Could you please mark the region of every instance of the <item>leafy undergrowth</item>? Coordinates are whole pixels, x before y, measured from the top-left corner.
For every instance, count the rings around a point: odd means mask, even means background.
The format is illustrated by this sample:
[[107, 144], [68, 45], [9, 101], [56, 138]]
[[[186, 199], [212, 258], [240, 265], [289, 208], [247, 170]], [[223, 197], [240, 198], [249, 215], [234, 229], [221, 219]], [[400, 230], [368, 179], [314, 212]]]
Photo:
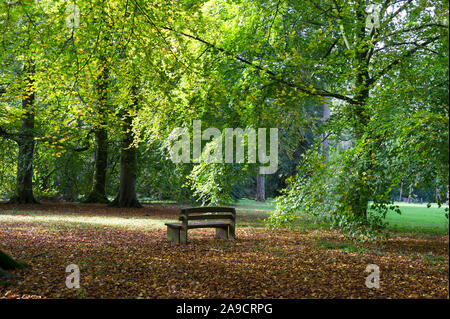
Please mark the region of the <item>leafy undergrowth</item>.
[[[9, 284], [0, 284], [0, 297], [9, 298], [449, 298], [449, 241], [447, 236], [396, 235], [383, 242], [373, 243], [349, 243], [338, 233], [319, 229], [298, 231], [288, 230], [269, 231], [263, 228], [237, 227], [237, 241], [214, 240], [214, 230], [206, 229], [189, 231], [189, 245], [180, 245], [167, 242], [163, 220], [175, 220], [179, 212], [177, 206], [146, 206], [143, 210], [108, 208], [104, 205], [44, 204], [24, 207], [0, 205], [0, 248], [10, 252], [15, 258], [28, 264], [28, 268], [12, 272], [21, 278]], [[78, 265], [81, 272], [80, 289], [69, 289], [65, 287], [66, 267], [69, 263]], [[368, 289], [365, 285], [367, 264], [377, 264], [380, 269], [380, 289]], [[248, 216], [244, 216], [245, 224], [249, 223]]]

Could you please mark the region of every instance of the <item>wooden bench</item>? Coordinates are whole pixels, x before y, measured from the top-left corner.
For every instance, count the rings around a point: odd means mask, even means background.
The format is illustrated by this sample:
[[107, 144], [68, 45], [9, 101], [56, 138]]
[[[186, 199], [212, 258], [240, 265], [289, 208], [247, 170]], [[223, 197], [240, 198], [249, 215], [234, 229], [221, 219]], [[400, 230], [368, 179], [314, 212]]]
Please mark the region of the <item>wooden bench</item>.
[[224, 207], [197, 207], [193, 208], [181, 209], [181, 215], [178, 219], [182, 222], [174, 223], [166, 223], [167, 229], [167, 237], [169, 241], [179, 243], [187, 243], [187, 233], [189, 229], [200, 228], [216, 228], [216, 238], [223, 239], [235, 239], [235, 225], [236, 213], [234, 208]]

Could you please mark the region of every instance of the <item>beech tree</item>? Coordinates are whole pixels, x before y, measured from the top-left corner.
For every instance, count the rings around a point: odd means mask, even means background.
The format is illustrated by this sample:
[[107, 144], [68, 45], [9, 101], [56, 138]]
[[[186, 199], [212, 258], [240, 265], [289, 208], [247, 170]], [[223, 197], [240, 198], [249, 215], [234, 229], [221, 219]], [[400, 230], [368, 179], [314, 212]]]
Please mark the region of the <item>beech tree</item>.
[[131, 103], [131, 107], [118, 114], [121, 116], [121, 129], [122, 133], [120, 163], [120, 175], [119, 190], [117, 196], [111, 204], [112, 206], [121, 207], [135, 207], [139, 208], [142, 207], [137, 198], [136, 191], [136, 147], [134, 142], [133, 125], [133, 119], [136, 118], [132, 115], [138, 107], [138, 103], [137, 89], [136, 85], [132, 85], [130, 92]]
[[108, 93], [108, 75], [109, 71], [104, 58], [100, 58], [100, 73], [95, 84], [97, 108], [96, 110], [98, 122], [94, 124], [95, 154], [93, 182], [91, 192], [89, 193], [84, 201], [88, 203], [108, 203], [109, 201], [106, 195], [106, 174], [108, 154], [108, 138], [107, 127]]
[[[417, 190], [420, 186], [438, 188], [440, 194], [446, 194], [448, 154], [448, 72], [441, 71], [448, 66], [448, 3], [420, 0], [341, 1], [337, 0], [277, 1], [234, 1], [218, 0], [181, 2], [132, 0], [126, 1], [79, 1], [71, 6], [65, 1], [42, 0], [0, 3], [2, 32], [0, 72], [0, 134], [3, 156], [17, 156], [17, 168], [13, 171], [10, 162], [2, 175], [1, 192], [17, 203], [34, 203], [40, 195], [57, 195], [65, 187], [73, 200], [106, 203], [109, 196], [115, 196], [112, 205], [123, 207], [139, 207], [138, 195], [152, 188], [152, 183], [164, 182], [172, 192], [208, 203], [231, 203], [235, 184], [251, 182], [252, 195], [255, 188], [258, 201], [265, 199], [264, 188], [288, 176], [264, 178], [248, 165], [207, 165], [203, 163], [168, 164], [166, 141], [174, 127], [191, 127], [192, 120], [201, 119], [205, 127], [234, 128], [279, 127], [283, 134], [279, 146], [286, 154], [309, 148], [302, 160], [297, 152], [298, 167], [289, 169], [290, 178], [276, 216], [319, 210], [340, 225], [351, 219], [357, 225], [370, 224], [372, 207], [382, 213], [392, 204], [389, 192], [403, 183]], [[423, 158], [432, 158], [433, 165], [424, 165]], [[190, 181], [191, 189], [177, 190]], [[314, 136], [317, 145], [309, 147]], [[148, 181], [140, 180], [141, 173]]]
[[[35, 20], [35, 13], [33, 6], [21, 5], [17, 3], [3, 3], [1, 9], [8, 13], [3, 34], [4, 39], [0, 54], [3, 59], [1, 70], [1, 76], [3, 84], [0, 90], [0, 96], [6, 100], [16, 103], [17, 95], [21, 98], [21, 109], [15, 120], [0, 126], [0, 137], [15, 141], [18, 146], [16, 182], [15, 192], [9, 202], [24, 204], [37, 202], [33, 194], [33, 164], [35, 144], [36, 90], [36, 66], [35, 57], [39, 54], [32, 51], [37, 50], [35, 42], [41, 43], [45, 42], [37, 36], [45, 27], [37, 26]], [[25, 19], [20, 19], [20, 14], [28, 13]]]

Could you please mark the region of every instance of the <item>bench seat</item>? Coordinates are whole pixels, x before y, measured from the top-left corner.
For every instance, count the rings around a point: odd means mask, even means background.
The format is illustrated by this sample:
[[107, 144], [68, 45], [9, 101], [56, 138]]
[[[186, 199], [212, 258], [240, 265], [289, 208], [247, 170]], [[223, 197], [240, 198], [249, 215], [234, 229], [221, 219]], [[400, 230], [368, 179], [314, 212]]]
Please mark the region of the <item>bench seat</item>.
[[[235, 212], [234, 208], [222, 207], [199, 207], [195, 208], [181, 209], [181, 215], [179, 219], [182, 222], [164, 223], [167, 227], [167, 237], [170, 242], [187, 243], [187, 232], [189, 229], [202, 228], [216, 228], [216, 238], [223, 239], [235, 239]], [[226, 219], [226, 221], [218, 220], [219, 219]]]
[[[188, 223], [187, 228], [187, 229], [202, 228], [211, 228], [226, 227], [231, 224], [230, 222], [220, 221], [204, 221], [202, 222], [194, 222]], [[166, 225], [173, 228], [182, 228], [182, 223], [165, 223], [165, 225]]]

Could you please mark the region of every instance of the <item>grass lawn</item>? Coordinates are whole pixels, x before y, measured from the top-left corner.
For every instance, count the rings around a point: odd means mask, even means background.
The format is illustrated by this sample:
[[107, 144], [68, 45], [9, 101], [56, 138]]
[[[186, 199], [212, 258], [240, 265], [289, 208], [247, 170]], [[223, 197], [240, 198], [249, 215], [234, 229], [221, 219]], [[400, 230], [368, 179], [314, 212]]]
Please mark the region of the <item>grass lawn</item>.
[[[399, 202], [394, 203], [399, 206], [401, 211], [400, 215], [392, 210], [386, 215], [386, 221], [388, 224], [388, 229], [404, 232], [438, 234], [448, 234], [449, 230], [449, 221], [445, 216], [445, 209], [449, 206], [442, 206], [439, 208], [436, 204], [432, 204], [429, 209], [426, 204], [411, 204]], [[256, 202], [252, 200], [245, 199], [239, 201], [234, 207], [243, 214], [266, 217], [275, 208], [275, 204], [270, 200], [264, 203]], [[311, 227], [312, 225], [306, 225]]]
[[400, 215], [394, 212], [389, 212], [385, 219], [389, 224], [388, 228], [406, 232], [417, 232], [441, 234], [448, 234], [449, 228], [449, 221], [445, 216], [444, 209], [449, 207], [447, 206], [438, 207], [435, 203], [428, 209], [426, 204], [418, 204], [396, 203], [400, 207], [401, 213]]

